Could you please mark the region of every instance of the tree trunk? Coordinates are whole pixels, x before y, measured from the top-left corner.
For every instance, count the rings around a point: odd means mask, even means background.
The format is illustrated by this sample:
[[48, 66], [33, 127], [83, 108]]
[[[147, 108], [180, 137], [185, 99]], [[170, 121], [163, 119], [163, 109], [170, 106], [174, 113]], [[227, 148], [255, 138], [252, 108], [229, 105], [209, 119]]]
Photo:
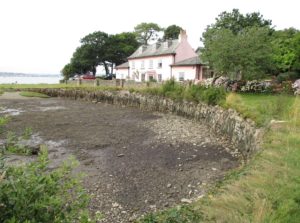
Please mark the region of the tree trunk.
[[95, 65], [92, 69], [93, 76], [97, 75], [96, 74], [96, 67]]
[[113, 74], [113, 68], [114, 64], [112, 62], [111, 64], [111, 74]]
[[106, 62], [103, 62], [103, 63], [105, 70], [107, 76], [109, 74], [109, 70], [108, 66]]

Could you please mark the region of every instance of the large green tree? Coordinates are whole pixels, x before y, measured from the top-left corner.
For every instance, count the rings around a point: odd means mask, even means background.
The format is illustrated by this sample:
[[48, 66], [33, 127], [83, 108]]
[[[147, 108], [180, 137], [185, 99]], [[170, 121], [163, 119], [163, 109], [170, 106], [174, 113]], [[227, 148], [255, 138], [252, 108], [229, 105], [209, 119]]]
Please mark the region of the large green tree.
[[118, 65], [127, 61], [127, 57], [129, 56], [138, 48], [139, 44], [136, 39], [135, 37], [136, 37], [134, 33], [128, 32], [112, 35], [109, 36], [108, 45], [106, 49], [105, 56], [106, 60], [107, 60], [114, 64]]
[[180, 33], [180, 31], [183, 29], [179, 26], [175, 25], [171, 25], [167, 27], [164, 31], [164, 33], [163, 40], [172, 39], [177, 39]]
[[258, 13], [252, 13], [244, 15], [240, 13], [236, 8], [231, 12], [225, 12], [221, 13], [214, 24], [208, 26], [201, 39], [204, 44], [203, 54], [202, 55], [204, 60], [208, 61], [210, 65], [217, 73], [237, 78], [249, 79], [260, 78], [271, 68], [271, 53], [272, 51], [270, 38], [272, 31], [270, 20], [266, 20]]
[[163, 31], [163, 30], [158, 24], [154, 23], [141, 23], [136, 26], [135, 25], [134, 31], [136, 35], [137, 40], [140, 44], [147, 45], [149, 44], [149, 41], [153, 41], [158, 39], [159, 37], [159, 32]]
[[295, 40], [298, 38], [296, 37], [300, 35], [299, 31], [293, 28], [283, 30], [275, 31], [273, 34], [272, 46], [273, 50], [273, 60], [275, 65], [276, 73], [297, 70], [298, 65], [297, 64], [299, 60], [298, 55], [299, 57], [299, 52], [297, 52], [297, 47], [299, 48], [300, 43]]

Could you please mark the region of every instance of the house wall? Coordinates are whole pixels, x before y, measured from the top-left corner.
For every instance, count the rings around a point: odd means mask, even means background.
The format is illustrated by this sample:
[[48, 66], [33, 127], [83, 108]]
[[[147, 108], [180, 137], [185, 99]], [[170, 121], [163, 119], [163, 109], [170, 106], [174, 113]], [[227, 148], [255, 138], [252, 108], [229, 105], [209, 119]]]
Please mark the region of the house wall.
[[129, 68], [116, 68], [116, 79], [127, 79], [127, 78], [129, 75]]
[[179, 76], [180, 78], [180, 73], [184, 73], [184, 80], [195, 80], [196, 76], [196, 72], [197, 72], [196, 66], [174, 66], [173, 68], [172, 66], [172, 71], [173, 77], [174, 77], [176, 81], [180, 81]]
[[[150, 57], [133, 59], [129, 59], [129, 64], [130, 68], [129, 73], [130, 79], [133, 80], [140, 82], [141, 81], [149, 81], [149, 77], [152, 76], [157, 80], [158, 80], [158, 75], [162, 75], [161, 76], [162, 81], [167, 80], [171, 78], [171, 69], [170, 65], [174, 63], [174, 56], [172, 55], [164, 55], [166, 56], [162, 56]], [[149, 67], [151, 59], [153, 62], [153, 67], [151, 68]], [[160, 69], [158, 66], [158, 64], [161, 59], [162, 65]], [[142, 68], [142, 64], [144, 60], [144, 68]], [[143, 79], [143, 74], [145, 75], [145, 79]], [[134, 67], [133, 65], [134, 62]]]
[[177, 49], [176, 50], [175, 62], [178, 62], [189, 58], [196, 57], [197, 55], [194, 51], [190, 44], [188, 43], [187, 38], [187, 37], [183, 38], [182, 38], [180, 43]]

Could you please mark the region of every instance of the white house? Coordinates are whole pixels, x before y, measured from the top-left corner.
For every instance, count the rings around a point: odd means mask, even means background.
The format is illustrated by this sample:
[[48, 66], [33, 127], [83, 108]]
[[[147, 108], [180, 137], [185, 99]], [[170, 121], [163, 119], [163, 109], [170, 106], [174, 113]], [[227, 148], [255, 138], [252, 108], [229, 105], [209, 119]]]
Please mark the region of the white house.
[[201, 63], [200, 59], [188, 42], [186, 33], [183, 29], [180, 33], [179, 38], [175, 40], [168, 40], [164, 42], [158, 42], [154, 44], [145, 46], [145, 45], [139, 47], [132, 55], [128, 57], [128, 62], [127, 62], [116, 67], [116, 79], [127, 79], [137, 81], [137, 82], [146, 81], [153, 79], [157, 80], [158, 82], [174, 78], [179, 81], [190, 80], [203, 80], [203, 63]]

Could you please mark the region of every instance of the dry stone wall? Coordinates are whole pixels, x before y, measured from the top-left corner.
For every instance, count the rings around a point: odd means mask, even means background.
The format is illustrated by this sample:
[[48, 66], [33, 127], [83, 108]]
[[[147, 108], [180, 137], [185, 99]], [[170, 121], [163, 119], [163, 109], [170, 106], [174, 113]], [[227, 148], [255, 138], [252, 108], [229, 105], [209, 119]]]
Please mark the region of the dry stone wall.
[[196, 120], [205, 124], [215, 133], [225, 136], [243, 156], [246, 160], [259, 149], [260, 141], [262, 134], [262, 129], [258, 129], [253, 121], [248, 119], [246, 120], [240, 116], [237, 112], [231, 109], [224, 109], [218, 106], [212, 106], [202, 103], [196, 103], [184, 101], [176, 101], [158, 96], [148, 95], [144, 95], [137, 93], [131, 93], [128, 91], [96, 91], [72, 89], [30, 89], [30, 90], [46, 94], [53, 97], [64, 97], [77, 100], [79, 99], [97, 102], [102, 102], [112, 104], [139, 108], [143, 110], [151, 111], [168, 112]]

